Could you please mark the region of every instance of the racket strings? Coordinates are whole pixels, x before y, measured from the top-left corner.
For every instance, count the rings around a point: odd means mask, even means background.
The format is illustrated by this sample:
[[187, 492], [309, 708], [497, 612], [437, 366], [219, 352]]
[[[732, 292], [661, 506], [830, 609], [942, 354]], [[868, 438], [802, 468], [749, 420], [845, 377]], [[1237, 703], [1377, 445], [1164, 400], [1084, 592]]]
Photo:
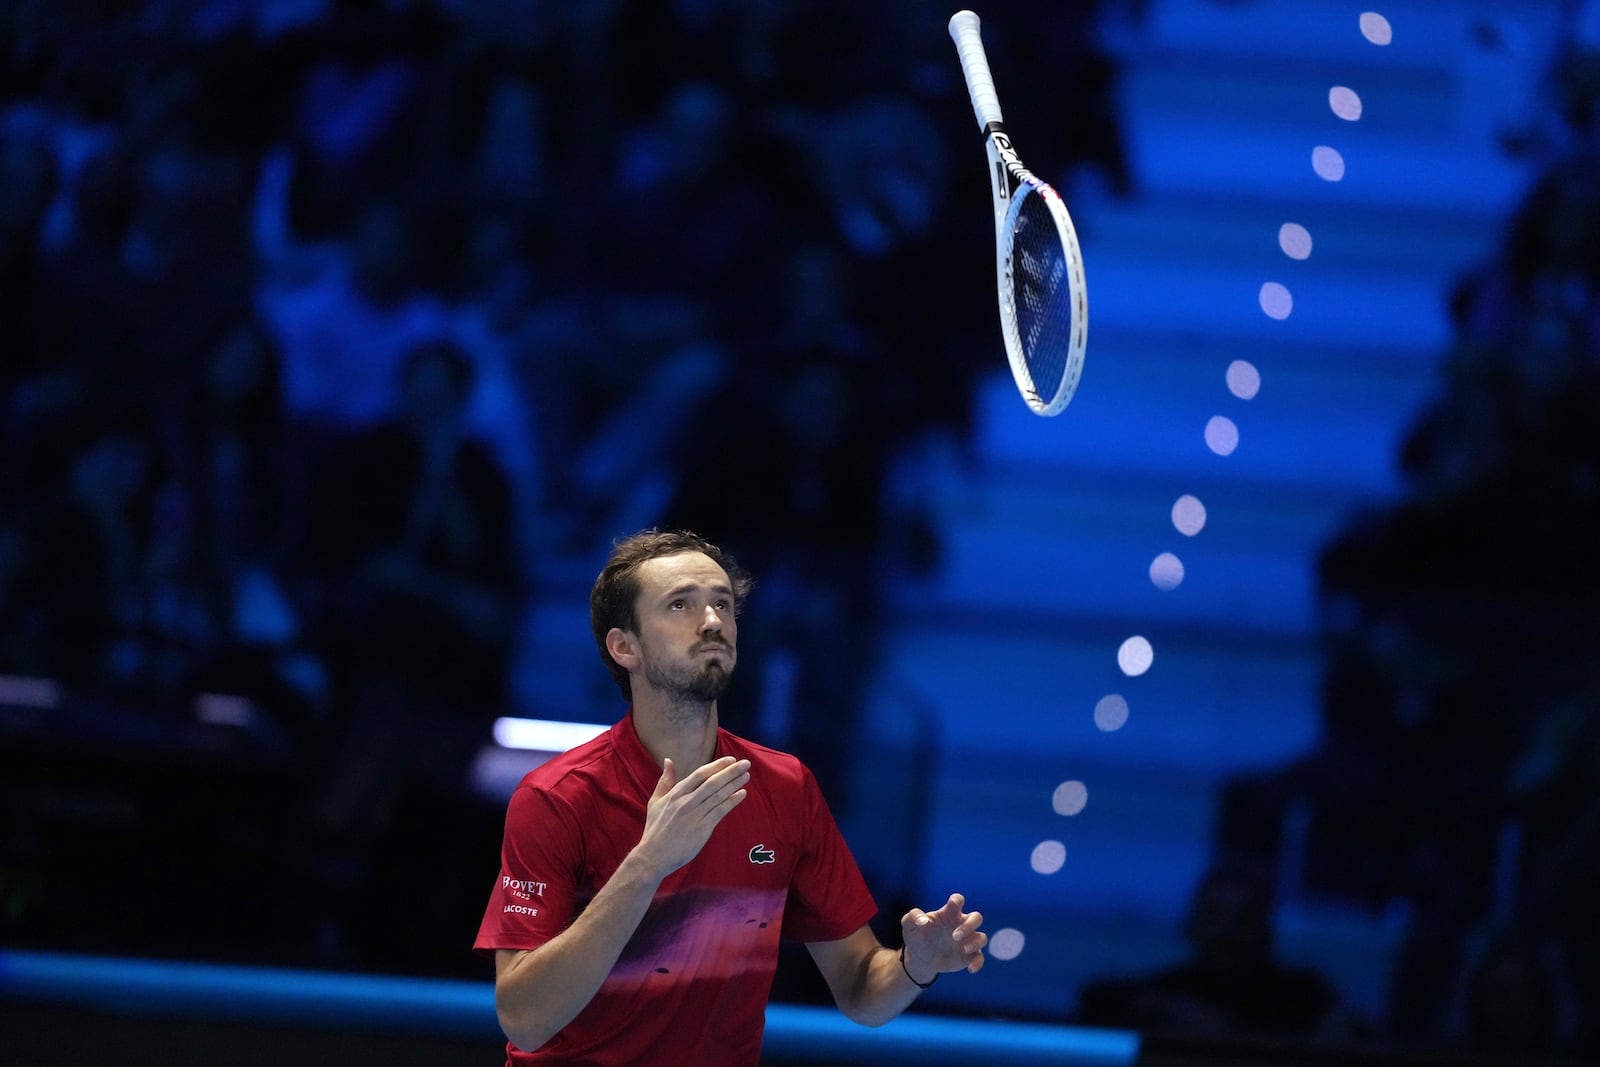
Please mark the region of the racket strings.
[[1042, 196], [1030, 189], [1018, 198], [1012, 222], [1010, 265], [1012, 301], [1022, 353], [1038, 402], [1048, 403], [1060, 393], [1073, 360], [1073, 306], [1068, 263], [1057, 224]]

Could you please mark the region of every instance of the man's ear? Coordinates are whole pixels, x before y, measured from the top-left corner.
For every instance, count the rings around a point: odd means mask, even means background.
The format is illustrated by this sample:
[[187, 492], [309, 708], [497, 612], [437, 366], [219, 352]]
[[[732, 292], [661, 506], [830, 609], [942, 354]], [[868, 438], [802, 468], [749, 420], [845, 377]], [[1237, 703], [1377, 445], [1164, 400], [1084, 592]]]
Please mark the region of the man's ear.
[[621, 628], [613, 627], [606, 635], [605, 643], [607, 650], [615, 662], [626, 670], [631, 671], [639, 665], [639, 657], [634, 636]]

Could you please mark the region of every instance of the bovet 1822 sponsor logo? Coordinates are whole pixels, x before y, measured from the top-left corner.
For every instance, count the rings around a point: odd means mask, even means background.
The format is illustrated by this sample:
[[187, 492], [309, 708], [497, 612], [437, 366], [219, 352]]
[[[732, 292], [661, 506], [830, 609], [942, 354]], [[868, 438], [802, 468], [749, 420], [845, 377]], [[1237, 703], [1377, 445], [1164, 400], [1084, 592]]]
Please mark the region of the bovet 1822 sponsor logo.
[[514, 879], [507, 876], [502, 876], [502, 887], [508, 894], [524, 900], [531, 900], [536, 897], [542, 897], [547, 886], [546, 882]]

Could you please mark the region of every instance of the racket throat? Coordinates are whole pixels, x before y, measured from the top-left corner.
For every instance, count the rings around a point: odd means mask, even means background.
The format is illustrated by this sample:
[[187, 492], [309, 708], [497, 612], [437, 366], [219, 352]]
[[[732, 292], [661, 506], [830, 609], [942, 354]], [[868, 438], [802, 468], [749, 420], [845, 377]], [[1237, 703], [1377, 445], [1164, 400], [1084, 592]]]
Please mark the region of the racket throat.
[[[1018, 183], [1035, 183], [1039, 180], [1023, 166], [1012, 145], [1003, 123], [991, 120], [986, 126], [984, 131], [990, 150], [991, 157], [1004, 167], [1005, 172]], [[1006, 186], [1003, 175], [997, 171], [996, 176], [998, 189]]]

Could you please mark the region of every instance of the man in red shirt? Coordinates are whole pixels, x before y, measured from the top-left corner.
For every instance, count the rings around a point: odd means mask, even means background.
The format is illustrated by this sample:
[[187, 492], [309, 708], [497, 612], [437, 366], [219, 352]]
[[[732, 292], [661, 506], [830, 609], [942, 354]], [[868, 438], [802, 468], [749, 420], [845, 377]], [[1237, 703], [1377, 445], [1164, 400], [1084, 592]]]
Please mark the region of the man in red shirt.
[[726, 690], [737, 658], [737, 610], [751, 583], [729, 555], [693, 534], [649, 531], [618, 543], [591, 592], [591, 621], [602, 658], [632, 707], [609, 732], [529, 772], [509, 802], [500, 872], [474, 947], [495, 954], [497, 1013], [508, 1040], [508, 1064], [759, 1063], [766, 1002], [777, 963], [780, 934], [806, 943], [842, 1012], [857, 1022], [876, 1027], [899, 1015], [942, 971], [978, 971], [984, 963], [982, 918], [956, 893], [934, 913], [912, 908], [901, 920], [904, 948], [885, 949], [867, 924], [877, 908], [810, 772], [794, 757], [744, 740], [718, 727], [717, 700]]

